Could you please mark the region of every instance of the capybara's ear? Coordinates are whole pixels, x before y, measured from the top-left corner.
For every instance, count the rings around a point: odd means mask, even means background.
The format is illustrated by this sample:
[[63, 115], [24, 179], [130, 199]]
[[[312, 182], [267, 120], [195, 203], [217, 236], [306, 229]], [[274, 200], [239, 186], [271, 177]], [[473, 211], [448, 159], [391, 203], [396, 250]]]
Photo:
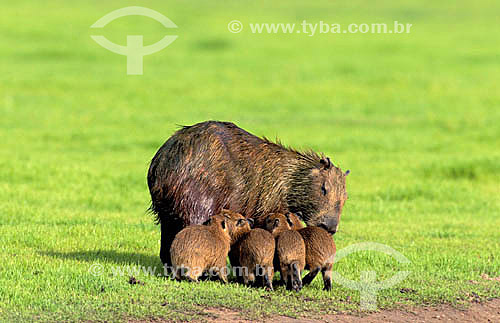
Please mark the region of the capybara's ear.
[[326, 157], [326, 159], [324, 158], [321, 159], [320, 162], [323, 166], [325, 170], [326, 170], [330, 169], [332, 165], [330, 160], [329, 157]]
[[279, 219], [275, 219], [273, 226], [273, 229], [278, 227], [280, 223], [280, 220]]
[[239, 227], [243, 226], [248, 222], [244, 219], [239, 219], [237, 222], [237, 226]]
[[254, 224], [254, 220], [251, 218], [247, 219], [247, 220], [251, 228], [252, 227], [253, 229]]
[[301, 211], [298, 211], [294, 214], [301, 219], [303, 222], [304, 220], [303, 215]]
[[293, 223], [290, 217], [290, 213], [291, 215], [290, 211], [289, 213], [286, 213], [285, 216], [287, 220], [287, 223], [291, 226], [289, 227], [293, 227]]

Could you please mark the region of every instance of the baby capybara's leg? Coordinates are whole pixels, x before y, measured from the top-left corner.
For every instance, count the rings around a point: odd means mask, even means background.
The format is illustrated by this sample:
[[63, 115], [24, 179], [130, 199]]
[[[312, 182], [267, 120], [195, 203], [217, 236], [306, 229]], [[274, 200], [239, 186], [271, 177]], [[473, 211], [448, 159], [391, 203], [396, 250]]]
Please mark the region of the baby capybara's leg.
[[322, 268], [322, 272], [324, 284], [324, 290], [329, 291], [331, 290], [332, 286], [332, 268], [333, 264], [327, 264]]
[[291, 286], [293, 290], [298, 292], [302, 289], [302, 285], [301, 274], [300, 270], [296, 262], [295, 262], [290, 265], [290, 267], [291, 267], [289, 271], [289, 279], [291, 282]]
[[215, 272], [222, 282], [227, 283], [228, 283], [227, 275], [228, 273], [227, 265], [226, 261], [226, 257], [222, 257], [217, 261], [216, 266], [216, 267], [212, 269], [214, 273]]
[[292, 290], [292, 283], [288, 266], [286, 265], [282, 265], [281, 268], [280, 273], [281, 279], [286, 287], [287, 290]]
[[263, 282], [264, 280], [264, 287], [269, 290], [272, 291], [273, 291], [272, 281], [273, 279], [274, 270], [272, 265], [267, 267], [264, 273]]
[[173, 273], [173, 277], [175, 280], [180, 281], [182, 276], [181, 272], [182, 270], [182, 268], [180, 267], [176, 267], [175, 269], [174, 267]]
[[317, 267], [313, 269], [309, 271], [309, 272], [302, 280], [303, 285], [309, 285], [314, 279], [321, 269], [321, 267]]

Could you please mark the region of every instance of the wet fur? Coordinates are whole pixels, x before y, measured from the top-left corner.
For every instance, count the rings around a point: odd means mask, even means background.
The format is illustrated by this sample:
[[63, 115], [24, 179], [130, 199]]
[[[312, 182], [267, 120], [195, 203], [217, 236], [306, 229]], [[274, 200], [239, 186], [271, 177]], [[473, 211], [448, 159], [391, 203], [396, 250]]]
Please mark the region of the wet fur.
[[[183, 127], [165, 142], [153, 158], [148, 173], [148, 184], [152, 201], [151, 209], [157, 216], [157, 220], [161, 225], [161, 247], [160, 256], [163, 263], [168, 264], [170, 246], [177, 232], [189, 225], [202, 223], [225, 207], [248, 217], [257, 219], [271, 212], [299, 212], [308, 225], [319, 225], [326, 215], [336, 216], [338, 223], [343, 204], [347, 196], [345, 192], [345, 174], [331, 163], [329, 159], [313, 152], [299, 152], [251, 134], [229, 122], [208, 121], [191, 126]], [[328, 185], [328, 194], [324, 197], [320, 192], [322, 183]]]

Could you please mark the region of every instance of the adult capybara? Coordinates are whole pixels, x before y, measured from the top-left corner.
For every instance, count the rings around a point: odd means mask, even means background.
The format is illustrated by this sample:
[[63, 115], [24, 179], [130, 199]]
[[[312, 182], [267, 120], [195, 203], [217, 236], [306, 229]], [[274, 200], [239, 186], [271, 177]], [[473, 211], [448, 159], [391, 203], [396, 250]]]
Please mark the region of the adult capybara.
[[272, 281], [274, 273], [273, 265], [273, 261], [275, 250], [275, 239], [269, 232], [263, 229], [257, 228], [249, 231], [241, 236], [231, 248], [229, 255], [233, 270], [238, 276], [243, 278], [243, 282], [247, 285], [252, 285], [256, 283], [256, 278], [258, 278], [263, 286], [269, 290], [273, 290]]
[[325, 230], [319, 227], [304, 227], [297, 216], [291, 213], [285, 214], [285, 217], [292, 230], [297, 230], [303, 238], [306, 249], [306, 264], [305, 269], [309, 269], [309, 272], [302, 280], [303, 285], [309, 285], [319, 272], [321, 269], [324, 285], [324, 289], [328, 291], [331, 290], [332, 284], [331, 282], [332, 268], [336, 251], [336, 247], [332, 236]]
[[216, 274], [223, 282], [227, 282], [226, 258], [227, 258], [231, 242], [231, 235], [242, 228], [249, 227], [248, 221], [242, 216], [238, 219], [231, 213], [229, 217], [224, 211], [219, 214], [212, 217], [207, 225], [194, 225], [186, 227], [177, 234], [171, 245], [170, 252], [174, 278], [178, 280], [184, 277], [192, 281], [197, 281], [200, 276], [205, 272], [210, 271], [211, 274]]
[[275, 213], [268, 215], [265, 221], [265, 228], [275, 237], [276, 245], [276, 251], [274, 261], [275, 270], [280, 271], [281, 281], [285, 283], [287, 289], [298, 291], [302, 288], [301, 272], [305, 268], [306, 252], [304, 240], [300, 234], [296, 231], [291, 229], [289, 221], [286, 216], [280, 213]]
[[170, 246], [177, 232], [190, 224], [200, 224], [224, 208], [243, 214], [247, 218], [257, 218], [272, 212], [295, 212], [310, 226], [321, 226], [333, 234], [337, 229], [343, 205], [347, 198], [345, 187], [345, 173], [331, 163], [329, 158], [313, 152], [300, 152], [255, 136], [229, 122], [208, 121], [191, 126], [183, 127], [167, 140], [152, 159], [148, 174], [148, 184], [152, 200], [151, 210], [157, 214], [157, 219], [161, 226], [161, 245], [160, 256], [164, 264], [168, 264]]

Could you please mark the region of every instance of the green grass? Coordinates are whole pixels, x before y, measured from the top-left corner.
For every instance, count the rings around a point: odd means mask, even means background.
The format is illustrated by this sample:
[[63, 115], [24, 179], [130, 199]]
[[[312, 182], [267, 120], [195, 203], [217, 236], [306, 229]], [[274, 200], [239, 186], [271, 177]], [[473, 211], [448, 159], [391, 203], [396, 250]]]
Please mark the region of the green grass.
[[[359, 252], [339, 261], [334, 268], [345, 277], [358, 281], [363, 270], [375, 270], [380, 281], [401, 270], [412, 271], [406, 280], [379, 293], [379, 308], [468, 301], [472, 291], [484, 299], [500, 296], [500, 283], [480, 279], [481, 274], [500, 276], [500, 90], [500, 38], [497, 16], [499, 1], [454, 2], [410, 1], [396, 5], [393, 1], [331, 3], [327, 0], [309, 4], [297, 1], [275, 3], [235, 2], [219, 4], [205, 2], [157, 1], [126, 3], [119, 1], [52, 2], [10, 1], [3, 3], [0, 15], [0, 308], [0, 320], [91, 321], [156, 318], [177, 319], [202, 318], [205, 307], [223, 307], [237, 310], [250, 319], [278, 313], [296, 317], [359, 310], [359, 293], [335, 283], [332, 293], [323, 292], [321, 278], [298, 294], [278, 288], [273, 294], [235, 284], [223, 285], [217, 282], [179, 283], [143, 273], [132, 274], [146, 284], [130, 285], [128, 275], [112, 275], [115, 266], [159, 266], [159, 229], [146, 211], [150, 201], [145, 178], [149, 160], [179, 124], [190, 124], [209, 119], [231, 120], [252, 133], [272, 138], [278, 136], [286, 145], [323, 151], [350, 173], [348, 180], [349, 199], [344, 210], [340, 230], [335, 237], [338, 250], [355, 243], [373, 241], [391, 246], [412, 261], [403, 265], [381, 252]], [[399, 34], [255, 35], [246, 27], [240, 35], [227, 32], [227, 23], [234, 19], [249, 22], [301, 23], [305, 19], [309, 22], [349, 23], [400, 22], [413, 24], [412, 34]], [[89, 35], [101, 33], [116, 43], [125, 44], [126, 34], [144, 34], [146, 45], [158, 41], [166, 32], [180, 37], [162, 52], [144, 58], [144, 76], [126, 76], [125, 58], [105, 50], [91, 40]], [[88, 27], [108, 12], [129, 5], [143, 5], [163, 13], [180, 27], [166, 31], [159, 23], [144, 17], [124, 17], [95, 32]], [[96, 263], [104, 265], [102, 276], [90, 275], [89, 268]], [[414, 293], [400, 293], [401, 288], [412, 288]]]

